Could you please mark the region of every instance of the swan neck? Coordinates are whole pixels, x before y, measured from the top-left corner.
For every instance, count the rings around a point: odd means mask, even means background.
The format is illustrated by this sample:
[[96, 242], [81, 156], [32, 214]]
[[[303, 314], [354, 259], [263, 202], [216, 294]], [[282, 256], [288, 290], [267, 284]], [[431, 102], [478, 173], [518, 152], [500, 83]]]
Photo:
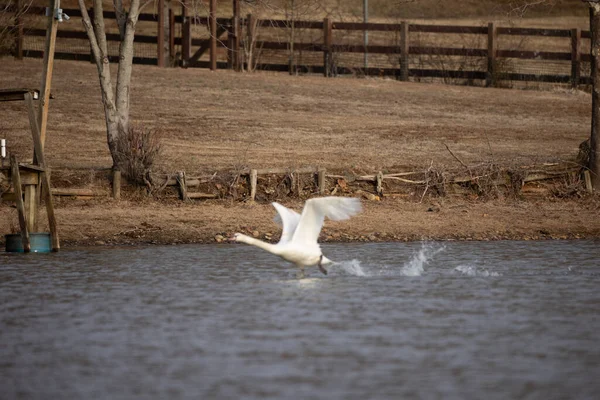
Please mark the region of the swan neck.
[[274, 254], [279, 254], [277, 246], [257, 239], [244, 235], [240, 235], [238, 239], [239, 242], [242, 242], [248, 244], [253, 245]]

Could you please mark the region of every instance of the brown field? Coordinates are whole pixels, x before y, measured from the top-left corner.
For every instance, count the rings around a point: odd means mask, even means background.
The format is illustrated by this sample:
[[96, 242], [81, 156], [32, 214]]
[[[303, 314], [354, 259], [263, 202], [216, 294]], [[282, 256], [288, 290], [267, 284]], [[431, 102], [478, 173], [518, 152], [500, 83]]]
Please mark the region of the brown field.
[[[580, 143], [589, 136], [590, 95], [557, 87], [546, 91], [510, 90], [399, 82], [385, 79], [324, 78], [315, 76], [291, 77], [285, 74], [216, 72], [194, 69], [165, 69], [135, 65], [132, 92], [132, 120], [147, 127], [158, 128], [163, 132], [163, 154], [155, 171], [166, 173], [182, 171], [195, 176], [242, 168], [321, 166], [338, 173], [355, 174], [424, 170], [431, 166], [442, 171], [463, 168], [446, 148], [446, 144], [465, 165], [492, 163], [503, 166], [519, 167], [574, 160]], [[365, 213], [350, 222], [331, 224], [323, 236], [331, 240], [361, 240], [547, 238], [552, 237], [600, 237], [599, 206], [597, 195], [562, 199], [553, 196], [533, 199], [503, 198], [486, 201], [471, 196], [388, 199], [378, 202], [365, 202]], [[238, 229], [276, 234], [277, 228], [270, 222], [274, 211], [267, 203], [247, 204], [228, 199], [186, 204], [168, 199], [156, 200], [126, 194], [125, 200], [61, 200], [56, 203], [60, 232], [65, 244], [154, 242], [159, 243], [210, 241], [219, 233], [225, 236]], [[46, 152], [55, 187], [94, 187], [107, 191], [109, 183], [102, 173], [110, 166], [96, 67], [86, 62], [55, 62]], [[18, 102], [0, 102], [0, 137], [8, 140], [9, 150], [24, 160], [31, 157], [32, 148], [25, 106]], [[5, 57], [0, 60], [0, 84], [1, 88], [40, 86], [42, 64], [40, 60], [15, 61]], [[16, 224], [16, 211], [5, 203], [0, 205], [0, 232], [9, 232]], [[301, 202], [290, 198], [286, 202], [297, 208]]]

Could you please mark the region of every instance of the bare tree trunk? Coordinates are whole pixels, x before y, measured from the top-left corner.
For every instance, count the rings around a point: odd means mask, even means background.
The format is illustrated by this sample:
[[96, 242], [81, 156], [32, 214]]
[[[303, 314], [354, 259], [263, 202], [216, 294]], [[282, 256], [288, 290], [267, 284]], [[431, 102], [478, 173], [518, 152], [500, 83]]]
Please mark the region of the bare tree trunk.
[[590, 145], [589, 167], [591, 174], [593, 190], [600, 191], [600, 140], [599, 136], [600, 122], [600, 4], [594, 2], [590, 2], [590, 17], [591, 45], [591, 75], [593, 84], [592, 97], [592, 115]]
[[114, 0], [115, 11], [121, 39], [119, 51], [119, 62], [117, 75], [116, 96], [114, 91], [110, 69], [108, 49], [103, 14], [103, 0], [93, 0], [94, 20], [90, 19], [84, 0], [78, 0], [79, 7], [82, 14], [82, 22], [90, 42], [93, 58], [98, 70], [107, 131], [107, 142], [113, 161], [113, 167], [119, 167], [117, 143], [120, 135], [129, 130], [129, 104], [133, 54], [133, 47], [135, 28], [139, 13], [139, 0], [132, 0], [129, 11], [124, 10], [122, 0]]

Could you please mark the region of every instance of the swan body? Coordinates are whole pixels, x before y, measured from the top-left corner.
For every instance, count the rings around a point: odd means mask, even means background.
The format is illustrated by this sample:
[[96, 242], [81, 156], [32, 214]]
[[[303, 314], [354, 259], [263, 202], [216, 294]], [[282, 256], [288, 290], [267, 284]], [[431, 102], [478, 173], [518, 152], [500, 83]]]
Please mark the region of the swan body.
[[322, 266], [333, 262], [324, 256], [317, 241], [324, 222], [325, 217], [335, 221], [347, 219], [361, 211], [362, 207], [359, 199], [354, 198], [336, 197], [327, 197], [311, 199], [306, 202], [301, 215], [289, 209], [278, 203], [272, 203], [278, 213], [275, 219], [283, 228], [280, 241], [276, 244], [267, 243], [240, 233], [236, 233], [233, 238], [234, 241], [253, 245], [280, 257], [298, 266], [303, 277], [304, 267], [317, 265], [323, 274], [327, 274], [327, 270]]

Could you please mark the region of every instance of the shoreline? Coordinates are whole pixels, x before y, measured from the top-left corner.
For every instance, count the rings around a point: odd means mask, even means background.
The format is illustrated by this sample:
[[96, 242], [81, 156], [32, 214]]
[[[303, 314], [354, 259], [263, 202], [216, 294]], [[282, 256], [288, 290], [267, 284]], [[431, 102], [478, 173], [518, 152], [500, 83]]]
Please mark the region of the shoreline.
[[[362, 213], [346, 221], [326, 221], [319, 240], [320, 243], [363, 242], [457, 241], [534, 240], [572, 240], [577, 239], [600, 240], [600, 202], [596, 195], [579, 199], [507, 200], [467, 201], [461, 198], [434, 198], [424, 204], [395, 199], [376, 201], [362, 200], [364, 208]], [[197, 203], [184, 203], [152, 200], [138, 201], [80, 201], [60, 202], [56, 208], [61, 247], [199, 244], [224, 243], [236, 232], [242, 232], [262, 240], [275, 242], [279, 239], [280, 229], [273, 221], [276, 211], [270, 204], [234, 202], [226, 200], [214, 200]], [[3, 218], [0, 222], [0, 245], [5, 246], [4, 234], [13, 233], [16, 211], [5, 203], [0, 205], [0, 213], [7, 215], [10, 208], [13, 218]], [[296, 210], [301, 210], [303, 201], [291, 200], [283, 203]], [[42, 213], [40, 231], [45, 233], [44, 217]]]

